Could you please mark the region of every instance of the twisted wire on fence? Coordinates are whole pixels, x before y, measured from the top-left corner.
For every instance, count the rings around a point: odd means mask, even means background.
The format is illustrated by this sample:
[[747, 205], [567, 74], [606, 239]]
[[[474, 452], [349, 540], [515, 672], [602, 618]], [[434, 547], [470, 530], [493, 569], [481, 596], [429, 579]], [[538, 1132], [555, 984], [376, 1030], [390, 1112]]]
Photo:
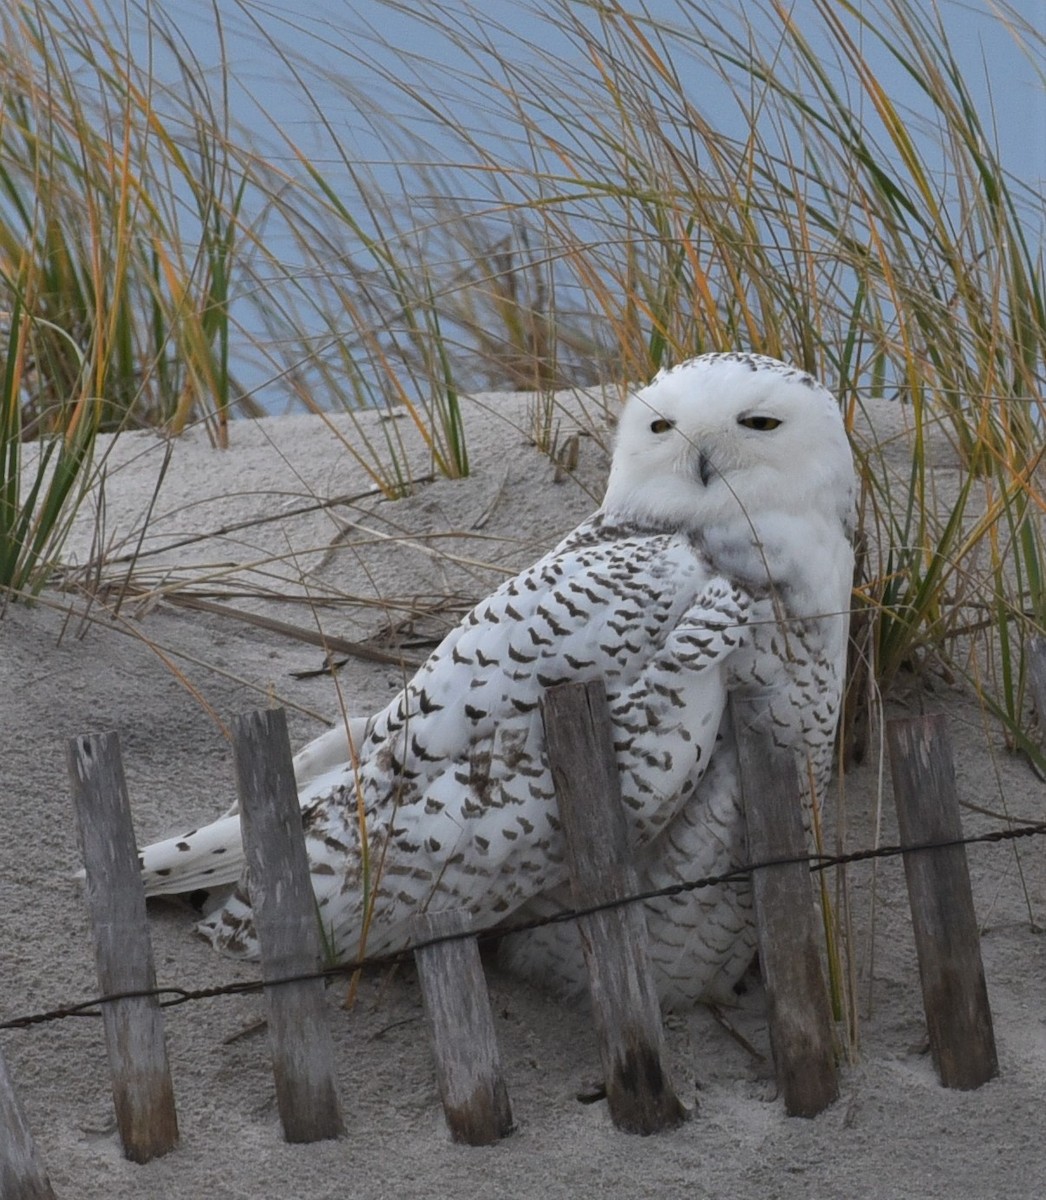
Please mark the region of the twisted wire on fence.
[[112, 1001], [137, 998], [156, 998], [162, 1008], [223, 996], [247, 994], [283, 984], [348, 975], [364, 969], [393, 966], [410, 960], [416, 950], [446, 942], [474, 938], [488, 940], [525, 932], [544, 926], [576, 920], [604, 911], [750, 878], [755, 871], [778, 866], [806, 863], [814, 872], [864, 861], [959, 846], [1010, 841], [1046, 834], [1046, 822], [1039, 822], [958, 838], [901, 845], [892, 844], [835, 855], [811, 854], [771, 858], [744, 864], [727, 872], [636, 893], [584, 907], [567, 909], [555, 914], [479, 930], [468, 930], [417, 941], [402, 950], [329, 965], [310, 972], [189, 989], [174, 985], [103, 995], [62, 1007], [0, 1021], [0, 1030], [26, 1028], [78, 1016], [100, 1016], [100, 1005]]

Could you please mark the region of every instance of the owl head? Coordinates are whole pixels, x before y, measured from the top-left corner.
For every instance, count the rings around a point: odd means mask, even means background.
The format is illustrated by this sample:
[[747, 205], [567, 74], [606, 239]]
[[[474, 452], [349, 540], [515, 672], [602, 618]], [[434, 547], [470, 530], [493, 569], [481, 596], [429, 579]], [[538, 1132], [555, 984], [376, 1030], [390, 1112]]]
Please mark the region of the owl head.
[[851, 527], [855, 488], [852, 455], [836, 399], [810, 375], [766, 356], [729, 353], [703, 355], [661, 372], [648, 386], [631, 396], [622, 411], [603, 510], [617, 515], [683, 530], [744, 529], [774, 513], [798, 518], [815, 513]]

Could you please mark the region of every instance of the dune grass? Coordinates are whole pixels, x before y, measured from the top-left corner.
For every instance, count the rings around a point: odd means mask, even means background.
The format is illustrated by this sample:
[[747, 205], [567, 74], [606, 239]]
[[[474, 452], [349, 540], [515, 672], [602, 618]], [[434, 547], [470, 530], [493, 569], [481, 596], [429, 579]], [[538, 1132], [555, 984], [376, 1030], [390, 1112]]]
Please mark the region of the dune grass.
[[[176, 432], [200, 420], [223, 446], [231, 413], [259, 411], [236, 374], [242, 362], [278, 381], [281, 394], [314, 411], [385, 406], [405, 414], [428, 448], [431, 470], [456, 477], [470, 470], [459, 396], [480, 387], [534, 390], [534, 441], [557, 456], [556, 388], [646, 380], [660, 366], [706, 350], [744, 348], [780, 356], [815, 372], [836, 391], [855, 430], [864, 405], [886, 396], [905, 405], [908, 453], [858, 437], [864, 569], [855, 591], [859, 689], [851, 723], [903, 672], [933, 665], [969, 677], [1014, 744], [1043, 760], [1028, 730], [1026, 644], [1046, 627], [1043, 457], [1046, 342], [1041, 195], [1005, 169], [994, 147], [992, 113], [979, 108], [951, 49], [947, 13], [909, 0], [712, 5], [680, 0], [670, 22], [642, 3], [536, 3], [555, 54], [538, 52], [468, 6], [435, 3], [410, 10], [426, 31], [426, 54], [369, 46], [350, 30], [314, 24], [317, 53], [285, 51], [278, 16], [238, 5], [239, 32], [270, 48], [296, 89], [317, 142], [306, 146], [295, 124], [250, 141], [230, 118], [230, 89], [250, 86], [227, 56], [222, 10], [214, 9], [217, 64], [202, 64], [176, 22], [143, 5], [148, 54], [132, 41], [124, 7], [41, 0], [7, 6], [0, 52], [0, 261], [7, 356], [0, 428], [0, 586], [30, 594], [44, 584], [91, 471], [95, 433], [150, 425]], [[397, 420], [346, 441], [346, 449], [389, 497], [414, 486]], [[383, 141], [385, 163], [365, 163], [331, 103]], [[994, 18], [1040, 62], [1044, 36], [1000, 6]], [[432, 69], [442, 44], [468, 63], [453, 94]], [[903, 107], [886, 79], [907, 81]], [[48, 448], [36, 457], [21, 453], [28, 438]]]
[[[3, 584], [32, 591], [47, 576], [99, 430], [205, 422], [220, 445], [232, 410], [257, 411], [237, 381], [230, 346], [280, 381], [284, 394], [315, 410], [394, 405], [424, 437], [434, 471], [458, 477], [470, 469], [458, 396], [477, 387], [534, 389], [534, 440], [558, 453], [553, 392], [560, 387], [647, 379], [660, 366], [708, 349], [748, 348], [786, 358], [815, 372], [836, 390], [852, 424], [870, 398], [895, 397], [907, 406], [911, 451], [902, 469], [882, 445], [860, 441], [866, 564], [855, 594], [869, 685], [882, 691], [904, 670], [940, 661], [971, 676], [1016, 743], [1035, 753], [1024, 724], [1026, 639], [1046, 622], [1042, 469], [1046, 343], [1041, 196], [1005, 170], [993, 148], [992, 114], [979, 111], [951, 50], [945, 17], [909, 0], [884, 0], [873, 8], [819, 0], [794, 11], [772, 3], [738, 8], [682, 2], [669, 23], [641, 4], [548, 2], [538, 6], [560, 57], [539, 53], [461, 5], [424, 5], [412, 18], [469, 64], [461, 87], [482, 97], [472, 113], [442, 87], [424, 87], [433, 66], [421, 54], [374, 52], [346, 32], [316, 25], [329, 73], [283, 49], [278, 19], [242, 9], [251, 34], [276, 54], [322, 137], [319, 153], [276, 126], [261, 149], [232, 124], [228, 90], [238, 82], [217, 14], [218, 67], [203, 65], [177, 27], [146, 6], [150, 50], [170, 64], [164, 80], [132, 42], [117, 4], [96, 15], [70, 0], [41, 0], [5, 10], [0, 119], [0, 256], [8, 350], [3, 401]], [[386, 495], [402, 495], [413, 483], [396, 420], [345, 444]], [[391, 168], [365, 164], [330, 110], [330, 95], [382, 137]], [[997, 17], [1034, 56], [1044, 38], [1001, 9]], [[925, 447], [945, 437], [958, 465], [944, 478]], [[909, 81], [909, 108], [893, 100], [883, 67]], [[19, 445], [35, 436], [53, 448], [27, 466]], [[720, 97], [713, 115], [701, 105], [698, 79]], [[438, 126], [442, 158], [424, 139]]]

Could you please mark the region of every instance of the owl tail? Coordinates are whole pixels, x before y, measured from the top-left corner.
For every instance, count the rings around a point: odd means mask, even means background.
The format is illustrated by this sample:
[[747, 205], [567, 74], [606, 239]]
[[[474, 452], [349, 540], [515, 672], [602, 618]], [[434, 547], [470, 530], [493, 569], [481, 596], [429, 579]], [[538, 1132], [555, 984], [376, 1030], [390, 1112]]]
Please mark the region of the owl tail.
[[[234, 805], [218, 820], [187, 833], [152, 844], [140, 852], [139, 859], [146, 896], [177, 895], [203, 890], [212, 891], [236, 883], [243, 873], [245, 857], [242, 845], [238, 806]], [[360, 746], [367, 731], [369, 718], [356, 717], [322, 735], [304, 747], [293, 759], [296, 784], [303, 798], [324, 787], [328, 776], [335, 775], [350, 758], [350, 744]]]
[[243, 871], [244, 859], [238, 813], [222, 818], [208, 825], [183, 835], [169, 838], [149, 846], [140, 852], [139, 859], [146, 896], [182, 894], [204, 889], [209, 890], [236, 882]]

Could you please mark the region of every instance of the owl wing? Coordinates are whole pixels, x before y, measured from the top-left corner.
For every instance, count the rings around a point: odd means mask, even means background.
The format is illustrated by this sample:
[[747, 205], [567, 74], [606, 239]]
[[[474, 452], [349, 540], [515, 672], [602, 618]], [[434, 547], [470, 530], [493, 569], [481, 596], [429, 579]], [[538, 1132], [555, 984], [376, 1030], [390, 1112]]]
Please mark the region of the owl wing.
[[[392, 702], [372, 720], [356, 760], [317, 779], [303, 801], [307, 846], [326, 943], [340, 957], [353, 957], [364, 942], [370, 954], [405, 945], [407, 918], [425, 907], [466, 907], [481, 921], [502, 916], [565, 879], [564, 852], [538, 707], [542, 692], [558, 683], [602, 678], [606, 684], [622, 790], [633, 842], [646, 842], [677, 812], [699, 780], [714, 744], [726, 697], [726, 660], [743, 641], [750, 599], [742, 590], [714, 574], [686, 536], [606, 525], [598, 514], [541, 560], [506, 583], [464, 619]], [[203, 932], [223, 947], [241, 952], [253, 946], [246, 896], [240, 894], [203, 924]]]

